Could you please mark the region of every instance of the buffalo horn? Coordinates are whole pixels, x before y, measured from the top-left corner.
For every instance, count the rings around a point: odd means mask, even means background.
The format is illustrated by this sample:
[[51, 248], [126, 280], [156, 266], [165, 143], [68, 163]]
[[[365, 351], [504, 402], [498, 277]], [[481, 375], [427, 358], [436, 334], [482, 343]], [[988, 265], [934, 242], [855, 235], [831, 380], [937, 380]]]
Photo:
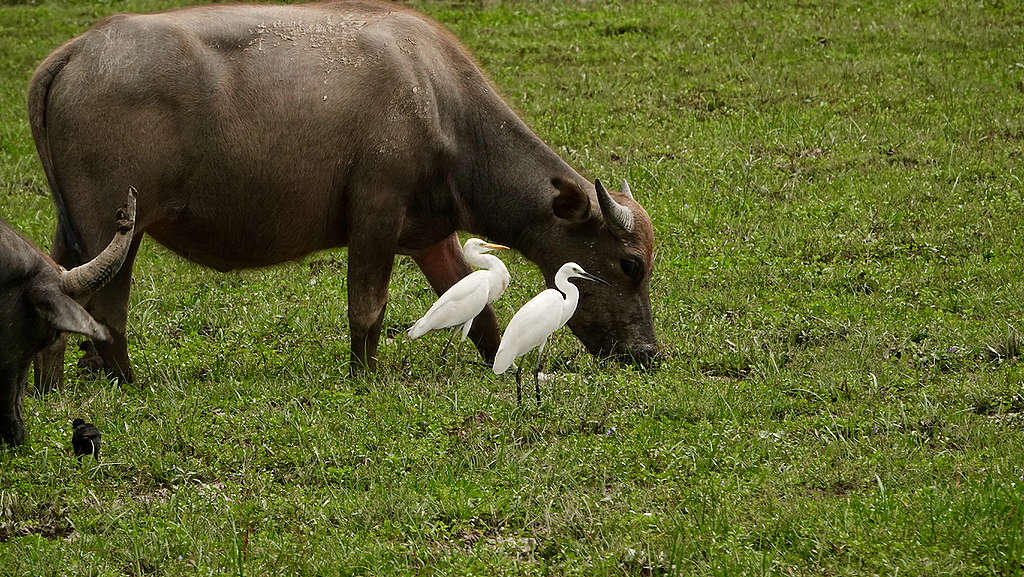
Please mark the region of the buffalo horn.
[[628, 198], [633, 199], [633, 196], [630, 189], [628, 182], [624, 179], [622, 179], [622, 193], [628, 197]]
[[70, 270], [60, 272], [60, 288], [66, 294], [73, 297], [88, 294], [104, 286], [119, 270], [126, 256], [132, 241], [135, 223], [137, 191], [133, 187], [129, 187], [128, 202], [117, 211], [117, 228], [114, 237], [105, 249], [92, 260]]
[[631, 232], [633, 227], [633, 215], [630, 209], [618, 203], [612, 198], [599, 179], [595, 179], [595, 187], [600, 208], [605, 221], [614, 227], [620, 229], [625, 232]]

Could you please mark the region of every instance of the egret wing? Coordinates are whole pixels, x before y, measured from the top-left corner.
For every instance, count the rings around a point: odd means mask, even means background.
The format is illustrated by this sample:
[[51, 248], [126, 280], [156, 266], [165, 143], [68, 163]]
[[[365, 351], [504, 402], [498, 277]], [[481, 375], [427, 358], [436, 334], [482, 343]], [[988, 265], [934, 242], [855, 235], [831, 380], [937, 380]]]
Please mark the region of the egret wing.
[[428, 331], [462, 324], [478, 315], [487, 304], [488, 290], [488, 280], [485, 275], [479, 274], [485, 271], [476, 271], [465, 277], [448, 289], [414, 325], [409, 332], [410, 336], [415, 338], [424, 334]]
[[502, 346], [506, 345], [505, 341], [509, 340], [508, 346], [514, 345], [518, 357], [543, 343], [549, 335], [558, 330], [564, 323], [561, 319], [561, 311], [564, 301], [561, 293], [553, 289], [547, 289], [539, 294], [524, 305], [515, 313], [503, 335]]

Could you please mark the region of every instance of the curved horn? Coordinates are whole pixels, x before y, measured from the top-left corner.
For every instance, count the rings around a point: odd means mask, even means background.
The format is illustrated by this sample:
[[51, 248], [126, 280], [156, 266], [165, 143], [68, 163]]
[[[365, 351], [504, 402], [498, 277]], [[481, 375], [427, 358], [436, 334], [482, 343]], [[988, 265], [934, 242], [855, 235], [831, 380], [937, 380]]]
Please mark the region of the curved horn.
[[117, 211], [117, 230], [114, 237], [105, 249], [92, 260], [70, 270], [60, 272], [60, 286], [62, 292], [73, 297], [90, 293], [104, 286], [119, 270], [126, 256], [132, 241], [135, 223], [137, 190], [133, 187], [129, 187], [128, 202]]
[[633, 213], [629, 208], [616, 202], [607, 191], [599, 179], [595, 179], [595, 187], [597, 194], [598, 202], [604, 219], [612, 226], [620, 229], [626, 232], [631, 232], [633, 227]]
[[623, 177], [622, 182], [622, 193], [629, 198], [634, 199], [627, 181]]

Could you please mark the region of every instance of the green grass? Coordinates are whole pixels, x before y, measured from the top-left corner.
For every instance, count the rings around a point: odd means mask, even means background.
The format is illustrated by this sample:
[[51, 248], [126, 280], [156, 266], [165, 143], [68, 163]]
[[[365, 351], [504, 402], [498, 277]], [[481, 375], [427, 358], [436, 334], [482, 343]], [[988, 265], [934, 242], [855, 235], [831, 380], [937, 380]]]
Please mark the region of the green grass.
[[[513, 382], [474, 365], [437, 362], [444, 336], [382, 342], [380, 371], [348, 380], [344, 251], [317, 254], [295, 264], [234, 275], [194, 267], [148, 241], [136, 263], [128, 337], [139, 381], [131, 387], [78, 378], [69, 353], [65, 389], [26, 400], [30, 445], [0, 452], [0, 573], [12, 575], [384, 574], [721, 575], [1007, 575], [1024, 573], [1024, 366], [1021, 362], [1024, 301], [1024, 197], [1021, 174], [1024, 145], [1024, 19], [1014, 2], [923, 2], [779, 3], [595, 2], [419, 2], [467, 43], [510, 102], [549, 144], [586, 175], [628, 180], [655, 222], [658, 253], [651, 294], [657, 331], [668, 353], [659, 371], [649, 374], [592, 360], [566, 330], [552, 339], [550, 396], [541, 408], [515, 406]], [[53, 211], [27, 126], [24, 95], [33, 69], [50, 50], [110, 12], [160, 10], [171, 1], [21, 2], [0, 6], [0, 215], [45, 247], [54, 227]], [[432, 295], [411, 260], [398, 259], [385, 325], [393, 336], [429, 307]], [[83, 414], [104, 432], [104, 460], [80, 465], [68, 455], [69, 419]], [[506, 259], [516, 280], [497, 310], [504, 322], [543, 282], [534, 267], [515, 255]]]

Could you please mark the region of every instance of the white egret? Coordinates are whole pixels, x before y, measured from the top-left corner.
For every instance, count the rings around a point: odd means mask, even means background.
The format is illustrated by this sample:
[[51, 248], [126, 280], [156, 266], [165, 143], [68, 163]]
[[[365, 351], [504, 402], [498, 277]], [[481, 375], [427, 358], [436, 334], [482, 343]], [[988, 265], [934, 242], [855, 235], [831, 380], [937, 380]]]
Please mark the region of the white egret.
[[[543, 351], [548, 337], [566, 324], [575, 312], [579, 298], [579, 289], [568, 279], [575, 278], [582, 278], [608, 285], [606, 281], [587, 272], [579, 265], [573, 262], [568, 262], [559, 269], [555, 276], [555, 288], [546, 289], [529, 301], [514, 314], [505, 331], [495, 357], [493, 368], [494, 374], [504, 374], [519, 356], [523, 356], [536, 347], [535, 392], [538, 404], [540, 400], [539, 383], [539, 373]], [[521, 365], [516, 372], [517, 400], [521, 405]]]
[[493, 250], [509, 250], [507, 246], [485, 242], [478, 238], [469, 238], [464, 245], [463, 254], [467, 262], [472, 266], [482, 268], [469, 274], [450, 287], [413, 326], [408, 329], [408, 336], [413, 340], [432, 330], [452, 327], [452, 332], [445, 346], [446, 349], [459, 325], [462, 325], [462, 342], [466, 339], [475, 318], [487, 305], [498, 299], [509, 285], [511, 278], [507, 268], [500, 259], [487, 253]]

